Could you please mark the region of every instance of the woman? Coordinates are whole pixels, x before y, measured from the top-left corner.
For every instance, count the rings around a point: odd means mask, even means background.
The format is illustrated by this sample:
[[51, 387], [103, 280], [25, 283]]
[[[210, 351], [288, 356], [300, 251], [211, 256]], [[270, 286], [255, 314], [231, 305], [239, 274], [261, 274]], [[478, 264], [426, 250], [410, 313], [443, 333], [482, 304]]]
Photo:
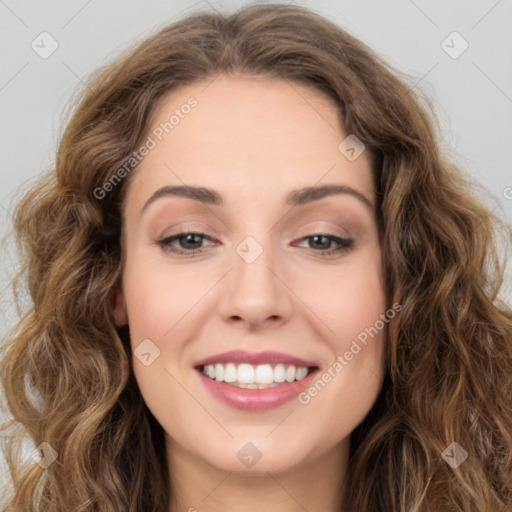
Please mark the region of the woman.
[[[498, 511], [512, 508], [512, 413], [510, 409], [512, 353], [512, 311], [497, 299], [503, 272], [497, 256], [495, 234], [498, 222], [475, 196], [458, 169], [440, 155], [432, 123], [414, 93], [363, 44], [313, 12], [293, 5], [250, 6], [229, 17], [199, 13], [165, 28], [104, 69], [88, 86], [61, 141], [54, 170], [29, 191], [17, 209], [15, 225], [25, 256], [25, 269], [33, 305], [20, 322], [2, 362], [3, 385], [13, 417], [36, 442], [35, 463], [17, 476], [11, 510], [152, 511], [297, 511]], [[40, 399], [27, 396], [25, 381]]]

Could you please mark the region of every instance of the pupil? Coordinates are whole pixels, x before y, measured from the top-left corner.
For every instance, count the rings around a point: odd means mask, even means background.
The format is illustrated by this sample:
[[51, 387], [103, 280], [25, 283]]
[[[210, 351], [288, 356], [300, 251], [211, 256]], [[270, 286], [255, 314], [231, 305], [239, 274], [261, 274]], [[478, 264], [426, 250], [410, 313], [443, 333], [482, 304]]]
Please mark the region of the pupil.
[[185, 243], [186, 245], [190, 243], [191, 244], [193, 245], [195, 243], [200, 245], [200, 240], [198, 243], [197, 239], [194, 243], [194, 237], [195, 237], [199, 236], [195, 234], [189, 234], [182, 238], [185, 238]]
[[[327, 249], [330, 242], [327, 238], [322, 235], [317, 235], [313, 237], [314, 243], [315, 243], [319, 242], [317, 245], [318, 248], [318, 245], [322, 246], [321, 248]], [[324, 243], [322, 243], [318, 241], [322, 239], [324, 239]]]

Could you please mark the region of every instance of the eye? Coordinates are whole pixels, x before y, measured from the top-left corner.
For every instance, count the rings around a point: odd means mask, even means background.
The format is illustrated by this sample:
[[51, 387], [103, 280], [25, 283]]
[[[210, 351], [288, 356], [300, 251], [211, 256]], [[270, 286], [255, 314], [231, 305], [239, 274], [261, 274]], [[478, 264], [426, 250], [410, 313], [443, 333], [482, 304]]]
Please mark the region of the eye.
[[[301, 238], [301, 240], [308, 242], [309, 248], [313, 249], [321, 255], [329, 256], [345, 252], [347, 252], [353, 248], [354, 240], [340, 237], [331, 234], [323, 233], [321, 234], [316, 234]], [[332, 244], [336, 244], [337, 247], [332, 248]]]
[[[164, 251], [188, 256], [202, 252], [202, 241], [207, 240], [213, 240], [204, 233], [194, 232], [180, 232], [171, 236], [163, 238], [157, 242], [158, 244]], [[176, 242], [181, 247], [175, 247]]]

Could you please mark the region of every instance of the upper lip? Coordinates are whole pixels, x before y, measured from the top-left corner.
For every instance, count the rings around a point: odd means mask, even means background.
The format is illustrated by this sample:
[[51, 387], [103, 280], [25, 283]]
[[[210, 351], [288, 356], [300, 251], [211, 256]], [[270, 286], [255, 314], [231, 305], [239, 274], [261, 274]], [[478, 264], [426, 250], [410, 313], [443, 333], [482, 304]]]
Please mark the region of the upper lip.
[[314, 367], [318, 365], [315, 362], [306, 360], [298, 357], [283, 353], [274, 351], [268, 351], [254, 352], [238, 349], [219, 353], [196, 362], [193, 366], [198, 367], [206, 365], [212, 365], [218, 363], [245, 363], [255, 365], [268, 363], [269, 364], [276, 364], [280, 363], [303, 367]]

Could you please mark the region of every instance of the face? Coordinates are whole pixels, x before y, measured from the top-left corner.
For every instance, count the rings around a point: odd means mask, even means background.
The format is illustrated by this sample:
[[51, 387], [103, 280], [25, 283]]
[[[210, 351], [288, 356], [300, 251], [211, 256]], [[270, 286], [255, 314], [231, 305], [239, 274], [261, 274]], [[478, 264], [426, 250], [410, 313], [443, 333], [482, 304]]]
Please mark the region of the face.
[[368, 152], [350, 152], [350, 144], [338, 148], [347, 135], [340, 129], [336, 105], [321, 93], [300, 84], [260, 77], [221, 77], [181, 88], [166, 95], [152, 118], [146, 154], [130, 180], [123, 208], [125, 266], [115, 312], [117, 324], [129, 323], [135, 375], [144, 400], [165, 431], [169, 448], [191, 459], [227, 471], [256, 473], [306, 467], [316, 459], [346, 454], [351, 431], [361, 422], [375, 401], [383, 380], [385, 334], [389, 311], [385, 299], [372, 174]]

